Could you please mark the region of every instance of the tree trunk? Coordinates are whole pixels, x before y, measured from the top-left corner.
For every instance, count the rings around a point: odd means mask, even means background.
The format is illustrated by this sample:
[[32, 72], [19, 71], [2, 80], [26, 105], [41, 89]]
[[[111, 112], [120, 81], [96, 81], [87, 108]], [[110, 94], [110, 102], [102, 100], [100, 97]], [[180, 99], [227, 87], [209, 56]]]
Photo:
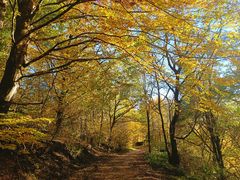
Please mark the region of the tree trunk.
[[113, 127], [111, 126], [109, 130], [109, 132], [108, 145], [110, 146], [112, 141], [112, 137]]
[[224, 173], [224, 163], [223, 161], [221, 148], [219, 136], [217, 135], [213, 135], [215, 134], [210, 133], [212, 146], [213, 148], [213, 152], [215, 161], [216, 161], [219, 168], [219, 175], [218, 179], [221, 180], [222, 180], [226, 179]]
[[109, 132], [108, 145], [110, 146], [112, 141], [112, 137], [113, 129], [115, 125], [116, 121], [116, 117], [114, 112], [113, 120], [111, 121], [109, 122], [111, 122], [110, 125]]
[[28, 43], [28, 39], [27, 37], [23, 38], [29, 27], [31, 18], [31, 13], [33, 10], [33, 4], [32, 0], [19, 0], [18, 2], [17, 0], [19, 14], [16, 18], [16, 26], [14, 32], [10, 54], [7, 60], [4, 73], [2, 79], [0, 83], [0, 113], [7, 113], [9, 110], [11, 104], [10, 102], [13, 97], [16, 93], [19, 86], [17, 80], [19, 78], [21, 69], [24, 65], [25, 63], [25, 59], [27, 51]]
[[217, 132], [216, 131], [216, 120], [215, 120], [213, 115], [210, 111], [210, 113], [207, 113], [206, 118], [208, 127], [208, 131], [210, 135], [211, 144], [213, 149], [213, 158], [215, 162], [216, 162], [219, 169], [219, 175], [218, 179], [221, 180], [227, 179], [226, 178], [224, 174], [224, 163], [222, 155], [221, 145], [219, 136]]
[[148, 105], [145, 106], [147, 106], [146, 109], [147, 125], [147, 129], [148, 133], [147, 131], [148, 145], [148, 150], [150, 154], [151, 152], [151, 138], [150, 123], [150, 114]]
[[167, 151], [168, 157], [169, 163], [170, 161], [170, 152], [168, 146], [168, 142], [165, 128], [163, 116], [161, 106], [161, 102], [160, 91], [160, 87], [159, 83], [157, 79], [157, 76], [156, 78], [157, 85], [158, 99], [158, 111], [160, 118], [161, 122], [161, 126], [163, 134], [165, 147], [166, 151]]
[[147, 132], [148, 140], [148, 151], [150, 154], [152, 150], [151, 145], [151, 137], [150, 122], [150, 118], [149, 113], [150, 115], [149, 110], [147, 107], [146, 113], [147, 117], [147, 121], [148, 133]]
[[65, 93], [61, 93], [60, 97], [59, 95], [58, 98], [58, 106], [55, 121], [56, 119], [56, 126], [52, 136], [52, 140], [54, 140], [54, 138], [58, 135], [60, 130], [62, 126], [62, 123], [64, 119], [64, 99], [66, 94]]
[[179, 113], [175, 111], [174, 115], [173, 116], [172, 120], [170, 124], [170, 135], [171, 151], [170, 159], [170, 164], [175, 165], [173, 166], [178, 166], [180, 162], [180, 158], [179, 155], [176, 141], [175, 136], [175, 130], [176, 122], [178, 121], [179, 117]]
[[102, 109], [101, 114], [101, 118], [100, 122], [99, 135], [98, 142], [98, 146], [100, 146], [102, 137], [102, 133], [103, 123], [104, 116], [104, 112]]
[[178, 151], [177, 144], [175, 137], [176, 124], [179, 120], [180, 116], [180, 110], [179, 91], [179, 76], [176, 75], [176, 79], [177, 81], [175, 86], [174, 95], [174, 103], [175, 105], [174, 110], [174, 114], [171, 120], [170, 125], [169, 131], [170, 135], [171, 150], [170, 163], [171, 164], [175, 166], [179, 166], [180, 162], [180, 159]]
[[149, 153], [151, 153], [151, 136], [150, 121], [150, 110], [148, 97], [147, 86], [146, 75], [144, 72], [143, 77], [143, 91], [145, 98], [144, 96], [145, 104], [146, 113], [147, 123], [147, 133], [148, 149]]
[[116, 116], [118, 103], [117, 102], [116, 98], [115, 96], [114, 105], [113, 115], [111, 115], [109, 116], [110, 120], [109, 129], [109, 133], [108, 144], [110, 147], [112, 140], [112, 135], [113, 129], [116, 123]]

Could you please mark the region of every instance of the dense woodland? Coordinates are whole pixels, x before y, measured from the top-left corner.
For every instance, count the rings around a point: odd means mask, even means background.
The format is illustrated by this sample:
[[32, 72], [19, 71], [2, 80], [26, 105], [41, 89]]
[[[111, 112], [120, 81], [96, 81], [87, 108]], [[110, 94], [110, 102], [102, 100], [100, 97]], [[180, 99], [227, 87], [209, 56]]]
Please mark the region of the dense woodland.
[[[50, 147], [53, 142], [63, 144], [74, 158], [85, 149], [97, 149], [106, 153], [134, 150], [138, 144], [146, 149], [146, 160], [154, 167], [165, 168], [174, 171], [181, 171], [182, 179], [240, 179], [240, 81], [239, 32], [240, 4], [239, 0], [7, 0], [0, 0], [0, 146], [1, 150], [0, 177], [14, 172], [1, 170], [9, 164], [5, 157], [31, 157], [46, 145]], [[18, 177], [38, 179], [37, 169], [43, 167], [30, 162], [33, 169], [17, 167]]]

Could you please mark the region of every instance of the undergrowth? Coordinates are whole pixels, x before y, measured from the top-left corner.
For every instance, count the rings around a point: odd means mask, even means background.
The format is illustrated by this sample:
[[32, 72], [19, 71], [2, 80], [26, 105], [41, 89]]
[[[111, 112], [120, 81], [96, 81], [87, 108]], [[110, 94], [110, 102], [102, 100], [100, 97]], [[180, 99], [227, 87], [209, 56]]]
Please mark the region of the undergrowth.
[[184, 172], [180, 167], [176, 167], [172, 165], [168, 162], [168, 156], [166, 152], [153, 152], [151, 153], [146, 155], [146, 159], [153, 168], [157, 169], [161, 169], [172, 174], [172, 175], [179, 176], [184, 176]]
[[14, 113], [10, 113], [8, 114], [0, 114], [0, 149], [15, 150], [26, 153], [29, 149], [29, 147], [37, 146], [41, 146], [41, 142], [45, 141], [47, 138], [46, 129], [48, 126], [53, 120], [49, 118], [31, 118], [33, 117]]

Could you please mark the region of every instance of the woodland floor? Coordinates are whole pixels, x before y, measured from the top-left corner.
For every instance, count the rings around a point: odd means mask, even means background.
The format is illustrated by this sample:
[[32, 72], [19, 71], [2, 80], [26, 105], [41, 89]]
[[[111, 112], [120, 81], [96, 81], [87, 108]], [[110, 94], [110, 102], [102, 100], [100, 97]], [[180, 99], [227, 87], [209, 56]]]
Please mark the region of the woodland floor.
[[74, 158], [71, 156], [64, 143], [55, 141], [50, 145], [32, 154], [17, 155], [15, 151], [0, 151], [0, 180], [33, 180], [37, 179], [42, 180], [111, 180], [176, 180], [177, 178], [176, 174], [171, 169], [170, 171], [163, 169], [153, 169], [145, 159], [145, 149], [138, 149], [124, 153], [116, 154], [118, 153], [109, 153], [101, 152], [95, 149], [85, 149], [81, 155]]
[[81, 169], [77, 169], [73, 172], [69, 178], [71, 180], [167, 180], [176, 179], [172, 176], [170, 176], [163, 171], [157, 170], [153, 170], [149, 165], [144, 158], [144, 150], [140, 149], [132, 151], [122, 154], [112, 154], [102, 157], [97, 161], [91, 165]]

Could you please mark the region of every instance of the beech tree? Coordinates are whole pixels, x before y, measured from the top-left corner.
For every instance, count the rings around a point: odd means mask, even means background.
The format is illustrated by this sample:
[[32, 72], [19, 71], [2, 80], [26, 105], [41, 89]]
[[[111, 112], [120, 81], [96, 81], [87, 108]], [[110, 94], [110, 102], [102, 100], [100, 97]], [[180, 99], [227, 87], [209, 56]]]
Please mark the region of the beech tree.
[[[28, 47], [32, 37], [38, 32], [39, 33], [44, 28], [49, 27], [50, 24], [57, 20], [58, 20], [71, 10], [77, 5], [87, 1], [78, 1], [71, 3], [70, 1], [65, 3], [56, 3], [37, 1], [28, 0], [20, 1], [11, 1], [6, 5], [11, 9], [12, 17], [12, 43], [8, 59], [6, 60], [6, 64], [3, 76], [0, 85], [0, 112], [8, 112], [10, 106], [10, 102], [18, 87], [18, 80], [20, 77], [23, 70], [31, 64], [39, 60], [57, 48], [57, 46], [70, 41], [71, 38], [63, 40], [59, 42], [53, 47], [46, 51], [40, 55], [30, 60], [26, 58], [30, 58], [33, 56], [27, 57]], [[64, 47], [67, 48], [67, 46]]]
[[[100, 54], [92, 56], [87, 53], [91, 50], [93, 52], [96, 50], [94, 45], [101, 43], [106, 44], [112, 39], [121, 37], [124, 33], [123, 31], [118, 34], [111, 35], [111, 31], [110, 29], [107, 35], [103, 30], [108, 31], [105, 23], [111, 24], [112, 19], [107, 19], [107, 17], [112, 15], [107, 8], [102, 7], [98, 4], [93, 4], [94, 0], [60, 1], [53, 1], [14, 0], [6, 3], [1, 3], [1, 8], [6, 9], [6, 12], [12, 16], [3, 23], [11, 22], [12, 29], [10, 34], [12, 34], [11, 41], [11, 45], [0, 85], [0, 112], [8, 112], [13, 97], [18, 89], [20, 80], [27, 77], [39, 76], [44, 74], [57, 72], [76, 62], [80, 62], [103, 59], [110, 59], [114, 57], [101, 57]], [[46, 67], [45, 62], [51, 60], [55, 65], [51, 67]], [[69, 53], [74, 49], [81, 50], [73, 54]], [[36, 64], [41, 66], [40, 70], [34, 67]], [[3, 14], [5, 11], [1, 11]], [[84, 26], [78, 26], [82, 24]], [[101, 3], [100, 1], [96, 3]], [[97, 18], [99, 22], [96, 21]]]

